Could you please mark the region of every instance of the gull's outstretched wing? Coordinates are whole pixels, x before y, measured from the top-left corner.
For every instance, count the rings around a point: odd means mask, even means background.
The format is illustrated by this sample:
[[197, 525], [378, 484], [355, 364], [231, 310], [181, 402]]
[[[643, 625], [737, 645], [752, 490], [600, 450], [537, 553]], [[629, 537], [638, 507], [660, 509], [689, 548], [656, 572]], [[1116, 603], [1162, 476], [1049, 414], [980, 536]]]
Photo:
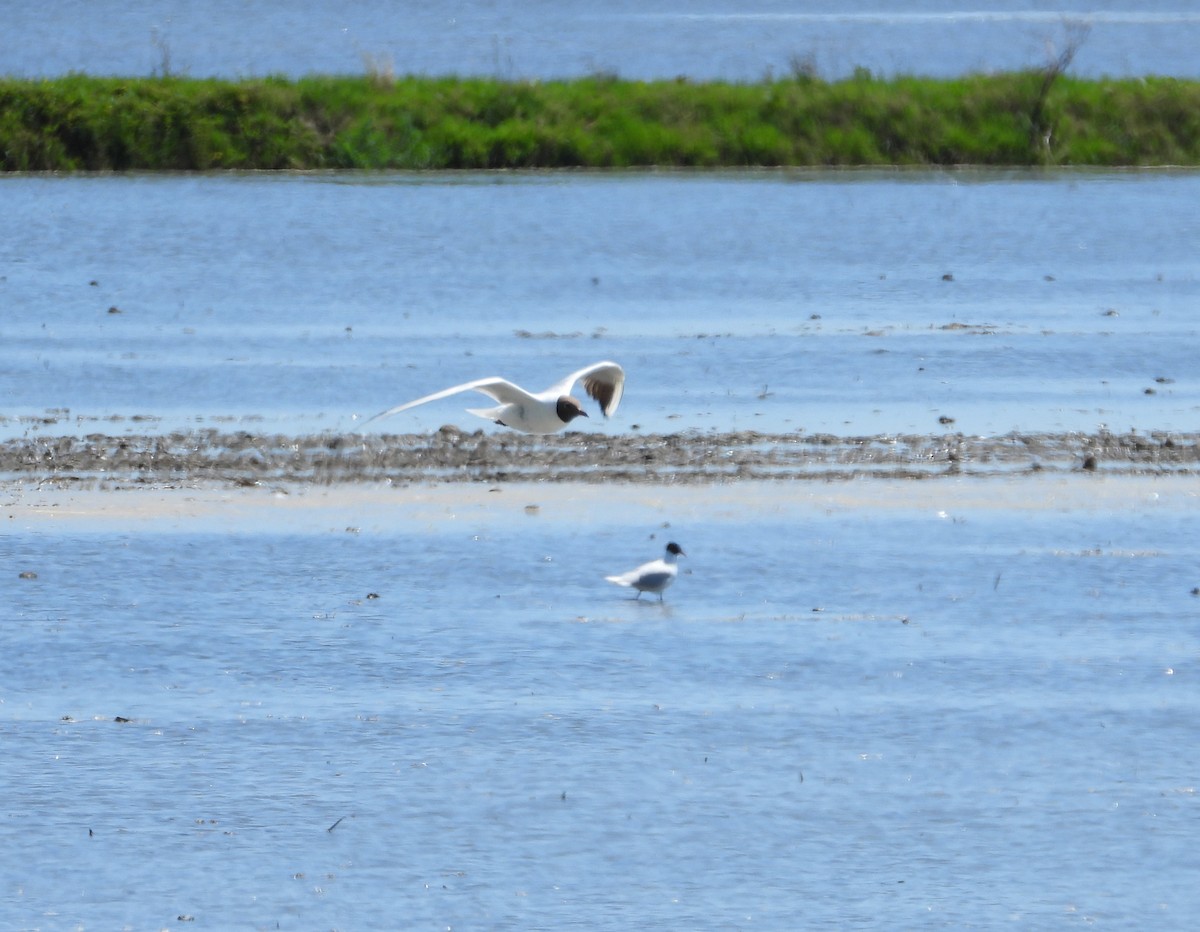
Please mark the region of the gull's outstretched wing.
[[490, 397], [501, 404], [525, 404], [536, 401], [529, 393], [507, 380], [497, 377], [480, 379], [445, 389], [389, 409], [371, 417], [364, 424], [393, 415], [417, 406], [468, 391], [478, 391]]
[[617, 363], [610, 361], [603, 361], [588, 366], [573, 373], [554, 385], [546, 394], [556, 396], [570, 394], [573, 386], [577, 381], [581, 383], [586, 393], [598, 402], [604, 415], [611, 416], [616, 412], [623, 394], [625, 375], [623, 368]]

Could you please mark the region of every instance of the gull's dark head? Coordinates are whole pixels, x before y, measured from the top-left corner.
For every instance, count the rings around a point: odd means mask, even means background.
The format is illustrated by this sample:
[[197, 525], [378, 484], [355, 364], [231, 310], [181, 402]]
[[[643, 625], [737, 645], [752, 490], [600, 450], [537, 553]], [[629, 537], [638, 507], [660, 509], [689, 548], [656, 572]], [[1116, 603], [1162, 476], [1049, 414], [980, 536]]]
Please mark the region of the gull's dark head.
[[666, 547], [667, 552], [679, 556], [686, 556], [686, 554], [678, 544], [674, 542], [669, 542]]
[[578, 416], [589, 417], [578, 400], [572, 396], [567, 395], [559, 398], [556, 407], [556, 413], [559, 418], [564, 424], [569, 423]]

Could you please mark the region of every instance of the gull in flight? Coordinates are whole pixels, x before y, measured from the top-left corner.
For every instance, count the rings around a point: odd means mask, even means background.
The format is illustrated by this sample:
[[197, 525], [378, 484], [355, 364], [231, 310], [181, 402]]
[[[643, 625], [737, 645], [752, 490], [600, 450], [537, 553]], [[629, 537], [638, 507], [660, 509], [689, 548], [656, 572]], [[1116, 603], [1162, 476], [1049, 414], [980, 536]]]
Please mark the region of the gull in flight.
[[671, 542], [666, 545], [664, 556], [660, 559], [649, 562], [624, 574], [605, 577], [607, 581], [626, 587], [631, 587], [639, 590], [635, 600], [644, 592], [657, 593], [661, 602], [663, 591], [673, 583], [677, 575], [677, 561], [679, 556], [687, 556], [677, 543]]
[[579, 381], [588, 395], [599, 403], [600, 409], [607, 418], [615, 413], [622, 397], [624, 385], [624, 370], [616, 362], [602, 361], [588, 366], [570, 374], [544, 391], [534, 394], [500, 377], [484, 378], [461, 384], [394, 407], [372, 417], [368, 422], [387, 417], [420, 405], [467, 391], [476, 391], [488, 396], [500, 404], [493, 408], [465, 409], [470, 413], [522, 432], [536, 434], [551, 434], [560, 430], [578, 416], [588, 417], [580, 401], [570, 394], [574, 384]]

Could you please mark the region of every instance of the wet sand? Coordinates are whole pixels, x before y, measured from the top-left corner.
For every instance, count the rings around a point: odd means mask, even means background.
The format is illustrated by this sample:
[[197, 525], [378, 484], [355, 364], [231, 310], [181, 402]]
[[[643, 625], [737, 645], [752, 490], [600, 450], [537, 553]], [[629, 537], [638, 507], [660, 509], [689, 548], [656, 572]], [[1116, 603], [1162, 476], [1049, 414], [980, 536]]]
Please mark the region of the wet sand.
[[661, 520], [665, 522], [701, 521], [720, 523], [764, 518], [799, 521], [816, 514], [857, 511], [888, 512], [909, 510], [944, 514], [1053, 511], [1062, 513], [1143, 511], [1150, 508], [1175, 512], [1200, 509], [1200, 491], [1192, 477], [1100, 477], [1088, 480], [1043, 475], [1018, 482], [968, 477], [945, 483], [915, 483], [905, 480], [792, 485], [755, 481], [718, 485], [624, 486], [617, 492], [600, 485], [575, 486], [521, 482], [502, 485], [366, 485], [263, 489], [132, 487], [104, 491], [49, 488], [7, 491], [0, 503], [0, 533], [32, 530], [109, 531], [142, 528], [253, 532], [257, 530], [355, 533], [404, 526], [412, 528], [529, 521], [574, 523]]
[[485, 520], [643, 520], [648, 513], [676, 520], [737, 521], [750, 515], [801, 518], [816, 511], [855, 509], [988, 510], [1078, 510], [1200, 507], [1198, 435], [1059, 435], [855, 437], [743, 433], [640, 436], [569, 434], [545, 438], [444, 429], [431, 435], [286, 437], [208, 432], [166, 436], [58, 438], [11, 441], [0, 445], [0, 513], [8, 530], [136, 526], [251, 529], [261, 527], [355, 531], [390, 526]]

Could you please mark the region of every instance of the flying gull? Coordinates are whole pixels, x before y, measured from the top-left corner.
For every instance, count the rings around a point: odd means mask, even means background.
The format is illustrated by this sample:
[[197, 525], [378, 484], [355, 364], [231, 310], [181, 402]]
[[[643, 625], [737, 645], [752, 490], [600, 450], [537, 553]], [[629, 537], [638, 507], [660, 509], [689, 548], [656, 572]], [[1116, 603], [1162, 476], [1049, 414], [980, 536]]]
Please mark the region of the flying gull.
[[534, 394], [505, 379], [497, 377], [483, 378], [451, 387], [389, 409], [370, 418], [368, 422], [387, 417], [420, 405], [467, 391], [476, 391], [488, 396], [500, 404], [495, 408], [465, 409], [470, 413], [522, 432], [536, 434], [556, 433], [578, 416], [588, 416], [581, 402], [570, 393], [576, 382], [580, 382], [588, 396], [597, 401], [603, 414], [607, 417], [615, 413], [622, 397], [624, 384], [624, 370], [616, 362], [602, 361], [588, 366], [572, 373], [542, 392]]

